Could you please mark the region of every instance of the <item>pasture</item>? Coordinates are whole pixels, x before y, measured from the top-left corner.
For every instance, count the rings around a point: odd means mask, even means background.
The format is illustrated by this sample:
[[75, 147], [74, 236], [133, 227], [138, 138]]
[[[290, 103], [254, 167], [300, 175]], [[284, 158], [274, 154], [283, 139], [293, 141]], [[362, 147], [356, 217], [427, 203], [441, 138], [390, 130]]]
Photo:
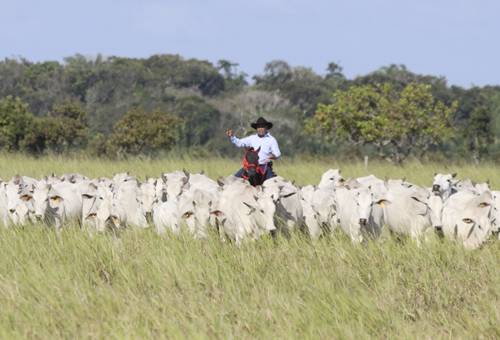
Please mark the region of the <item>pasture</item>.
[[[466, 251], [460, 245], [435, 238], [419, 247], [409, 239], [397, 240], [386, 234], [379, 240], [356, 246], [343, 234], [337, 233], [313, 242], [296, 232], [290, 239], [265, 237], [255, 242], [245, 243], [240, 249], [229, 243], [221, 243], [215, 234], [203, 242], [186, 235], [160, 237], [151, 230], [126, 230], [117, 235], [108, 233], [90, 235], [73, 226], [59, 234], [38, 225], [0, 230], [0, 338], [60, 338], [87, 337], [143, 338], [147, 337], [190, 338], [369, 338], [373, 337], [422, 338], [500, 338], [500, 242], [493, 242], [476, 251]], [[79, 158], [48, 157], [36, 159], [18, 155], [0, 155], [0, 177], [7, 179], [16, 174], [38, 177], [52, 173], [78, 172], [90, 177], [109, 176], [117, 172], [127, 171], [141, 178], [184, 168], [191, 172], [203, 171], [212, 178], [233, 173], [239, 168], [239, 162], [225, 159], [182, 159], [107, 161]], [[420, 185], [430, 186], [434, 172], [458, 172], [458, 177], [481, 181], [489, 180], [493, 188], [500, 189], [500, 178], [497, 166], [490, 164], [475, 166], [469, 164], [451, 165], [410, 163], [400, 168], [383, 163], [371, 163], [367, 170], [362, 163], [346, 163], [324, 160], [283, 160], [276, 163], [275, 169], [281, 175], [301, 185], [316, 183], [327, 168], [340, 168], [345, 178], [373, 174], [381, 178], [403, 178]]]

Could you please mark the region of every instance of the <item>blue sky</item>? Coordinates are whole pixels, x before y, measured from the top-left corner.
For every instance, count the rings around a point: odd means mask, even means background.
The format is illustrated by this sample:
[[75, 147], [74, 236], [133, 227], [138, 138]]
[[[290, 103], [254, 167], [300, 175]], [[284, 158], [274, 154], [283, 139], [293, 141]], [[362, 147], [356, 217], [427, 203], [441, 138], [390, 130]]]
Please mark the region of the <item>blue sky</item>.
[[253, 75], [261, 72], [266, 62], [276, 59], [284, 59], [294, 66], [307, 66], [323, 74], [329, 61], [340, 63], [348, 77], [364, 74], [391, 63], [402, 63], [415, 72], [446, 76], [449, 83], [463, 86], [500, 84], [500, 0], [412, 0], [352, 0], [348, 1], [304, 0], [205, 0], [164, 1], [156, 0], [131, 1], [89, 0], [81, 1], [63, 0], [0, 0], [0, 58], [22, 56], [32, 60], [58, 60], [76, 53], [92, 56], [99, 54], [138, 57], [145, 57], [157, 53], [177, 53], [184, 56], [210, 60], [227, 59], [240, 63], [240, 70]]

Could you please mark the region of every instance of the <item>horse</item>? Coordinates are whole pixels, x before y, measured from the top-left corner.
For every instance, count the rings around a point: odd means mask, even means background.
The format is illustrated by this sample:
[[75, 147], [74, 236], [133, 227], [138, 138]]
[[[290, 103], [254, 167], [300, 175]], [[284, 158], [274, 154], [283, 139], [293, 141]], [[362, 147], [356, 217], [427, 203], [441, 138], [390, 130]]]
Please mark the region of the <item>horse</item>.
[[249, 148], [245, 151], [242, 162], [243, 167], [243, 171], [242, 178], [249, 181], [250, 184], [255, 187], [262, 184], [265, 178], [265, 169], [259, 165], [259, 158], [258, 154], [260, 150], [260, 146], [256, 151], [254, 148]]

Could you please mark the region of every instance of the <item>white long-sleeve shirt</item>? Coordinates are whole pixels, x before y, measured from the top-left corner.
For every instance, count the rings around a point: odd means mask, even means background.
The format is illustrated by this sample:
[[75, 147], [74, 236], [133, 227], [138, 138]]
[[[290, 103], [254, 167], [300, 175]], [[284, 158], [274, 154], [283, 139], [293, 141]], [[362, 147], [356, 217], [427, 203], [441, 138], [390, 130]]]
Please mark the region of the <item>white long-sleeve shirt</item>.
[[276, 139], [267, 132], [263, 137], [259, 137], [258, 134], [248, 136], [240, 139], [233, 135], [231, 138], [231, 142], [238, 147], [251, 147], [257, 150], [260, 146], [259, 157], [259, 164], [264, 164], [272, 160], [268, 158], [272, 154], [277, 158], [281, 156], [281, 153]]

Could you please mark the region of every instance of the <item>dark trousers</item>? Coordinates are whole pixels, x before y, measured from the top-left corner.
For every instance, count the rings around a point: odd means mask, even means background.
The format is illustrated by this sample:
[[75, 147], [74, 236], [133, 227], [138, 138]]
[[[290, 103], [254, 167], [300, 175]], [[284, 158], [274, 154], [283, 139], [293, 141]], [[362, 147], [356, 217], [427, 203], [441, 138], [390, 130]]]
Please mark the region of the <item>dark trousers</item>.
[[[262, 168], [265, 168], [264, 181], [273, 177], [276, 177], [276, 175], [273, 171], [272, 167], [272, 163], [267, 163], [267, 167], [266, 165], [261, 165]], [[242, 178], [244, 171], [244, 169], [242, 168], [233, 176], [237, 177]]]

